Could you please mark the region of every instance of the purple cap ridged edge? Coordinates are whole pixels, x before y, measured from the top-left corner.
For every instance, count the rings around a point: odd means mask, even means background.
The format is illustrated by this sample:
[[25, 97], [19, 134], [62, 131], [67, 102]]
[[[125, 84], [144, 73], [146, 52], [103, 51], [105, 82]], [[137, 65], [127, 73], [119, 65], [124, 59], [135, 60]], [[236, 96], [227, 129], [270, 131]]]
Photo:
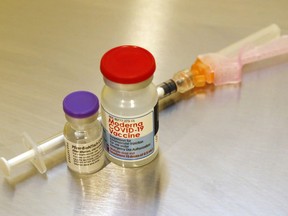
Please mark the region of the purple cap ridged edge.
[[91, 116], [97, 112], [99, 108], [99, 101], [98, 97], [94, 94], [88, 91], [76, 91], [69, 94], [64, 98], [63, 103], [63, 109], [65, 113], [69, 116], [76, 118], [86, 118]]

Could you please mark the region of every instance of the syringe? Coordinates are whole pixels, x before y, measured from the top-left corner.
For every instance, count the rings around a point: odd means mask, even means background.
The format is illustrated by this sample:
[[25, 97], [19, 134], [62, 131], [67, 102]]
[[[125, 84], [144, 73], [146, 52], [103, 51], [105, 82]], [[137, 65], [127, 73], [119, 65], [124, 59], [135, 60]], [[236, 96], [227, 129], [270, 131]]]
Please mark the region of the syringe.
[[46, 172], [47, 170], [43, 156], [49, 152], [53, 152], [52, 151], [57, 149], [62, 146], [64, 146], [64, 138], [62, 132], [42, 142], [38, 145], [35, 143], [27, 133], [23, 133], [23, 142], [24, 144], [29, 150], [11, 159], [7, 160], [3, 157], [0, 158], [0, 168], [6, 176], [10, 176], [11, 170], [12, 169], [18, 165], [23, 163], [27, 161], [31, 161], [38, 171], [42, 174]]
[[[160, 84], [157, 88], [159, 99], [160, 100], [169, 95], [176, 92], [184, 93], [195, 87], [202, 87], [208, 84], [221, 85], [229, 83], [237, 83], [241, 81], [241, 70], [243, 65], [256, 61], [282, 54], [287, 53], [288, 51], [288, 38], [284, 36], [280, 38], [280, 28], [274, 24], [259, 31], [248, 37], [243, 39], [236, 43], [228, 47], [221, 50], [217, 53], [211, 53], [203, 55], [199, 55], [197, 59], [190, 69], [183, 70], [176, 73], [173, 78]], [[64, 146], [64, 138], [61, 132], [58, 135], [51, 137], [37, 145], [33, 141], [27, 134], [24, 134], [24, 143], [28, 144], [30, 150], [19, 155], [9, 160], [2, 157], [0, 159], [0, 168], [6, 176], [10, 176], [11, 170], [14, 167], [27, 161], [31, 161], [40, 173], [45, 173], [47, 169], [43, 157], [47, 153]], [[247, 49], [252, 46], [256, 48], [251, 49]]]
[[243, 65], [271, 57], [286, 53], [288, 50], [284, 48], [280, 50], [282, 44], [286, 43], [286, 39], [280, 39], [276, 41], [280, 36], [280, 29], [275, 23], [269, 26], [215, 53], [210, 53], [198, 56], [191, 68], [182, 70], [174, 74], [173, 78], [160, 84], [158, 90], [159, 98], [163, 98], [176, 92], [183, 93], [188, 91], [196, 87], [203, 87], [207, 84], [221, 85], [231, 83], [237, 83], [241, 81], [241, 70]]

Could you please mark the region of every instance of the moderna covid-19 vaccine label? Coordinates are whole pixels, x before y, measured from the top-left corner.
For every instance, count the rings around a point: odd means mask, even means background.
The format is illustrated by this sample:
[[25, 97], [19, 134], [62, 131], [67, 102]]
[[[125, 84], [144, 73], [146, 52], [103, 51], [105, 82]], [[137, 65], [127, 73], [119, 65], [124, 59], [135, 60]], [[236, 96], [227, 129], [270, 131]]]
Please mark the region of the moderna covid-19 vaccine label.
[[104, 112], [104, 115], [102, 115], [103, 133], [105, 150], [112, 156], [119, 159], [124, 160], [138, 160], [146, 157], [152, 154], [155, 150], [156, 145], [158, 141], [158, 111], [156, 105], [155, 108], [148, 112], [140, 116], [128, 117], [130, 118], [116, 116], [107, 112], [102, 106], [102, 112]]

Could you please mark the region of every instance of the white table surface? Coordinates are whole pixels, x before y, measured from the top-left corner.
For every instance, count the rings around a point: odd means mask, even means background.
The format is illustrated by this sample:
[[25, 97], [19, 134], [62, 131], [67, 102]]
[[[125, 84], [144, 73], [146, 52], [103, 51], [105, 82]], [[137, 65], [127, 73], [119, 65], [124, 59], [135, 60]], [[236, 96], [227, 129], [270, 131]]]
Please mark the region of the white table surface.
[[[177, 102], [160, 112], [160, 153], [158, 158], [143, 168], [125, 169], [110, 163], [98, 173], [83, 177], [72, 174], [66, 167], [63, 148], [46, 156], [48, 171], [46, 175], [39, 174], [29, 162], [14, 169], [11, 178], [7, 179], [0, 173], [0, 215], [76, 215], [196, 215], [283, 216], [288, 214], [288, 55], [244, 67], [242, 84], [211, 88], [200, 91], [194, 91], [182, 96], [171, 98], [161, 105], [170, 104], [173, 100]], [[65, 121], [61, 105], [65, 95], [76, 90], [89, 90], [100, 96], [103, 82], [99, 67], [100, 58], [110, 48], [125, 44], [134, 44], [148, 49], [156, 57], [157, 67], [153, 83], [158, 84], [169, 79], [179, 70], [190, 67], [198, 54], [216, 51], [272, 23], [278, 24], [284, 34], [288, 34], [288, 0], [237, 0], [233, 1], [149, 0], [86, 0], [12, 1], [1, 0], [0, 8], [0, 155], [8, 159], [24, 151], [20, 136], [25, 130], [38, 142], [62, 130]]]

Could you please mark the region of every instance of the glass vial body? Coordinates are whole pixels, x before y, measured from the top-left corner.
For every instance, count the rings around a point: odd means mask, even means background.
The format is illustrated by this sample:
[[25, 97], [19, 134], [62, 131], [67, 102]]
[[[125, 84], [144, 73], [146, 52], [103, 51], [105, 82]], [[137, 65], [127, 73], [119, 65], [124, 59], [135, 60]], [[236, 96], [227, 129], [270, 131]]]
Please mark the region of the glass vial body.
[[[105, 54], [101, 61], [101, 70], [104, 76], [104, 81], [106, 85], [103, 88], [101, 96], [101, 111], [103, 130], [104, 143], [106, 156], [111, 162], [124, 167], [137, 167], [142, 166], [152, 161], [158, 155], [158, 131], [159, 127], [158, 112], [158, 96], [156, 87], [152, 82], [155, 66], [155, 62], [153, 56], [145, 50], [143, 55], [143, 48], [127, 46], [116, 48], [117, 55], [116, 60], [118, 65], [122, 61], [124, 65], [124, 71], [115, 70], [115, 74], [111, 76], [104, 71], [108, 70], [113, 73], [113, 69], [109, 68], [109, 64], [113, 64], [113, 59], [111, 63], [111, 53], [108, 53], [109, 57], [109, 61], [105, 63]], [[148, 56], [150, 62], [144, 59], [144, 65], [142, 60]], [[134, 59], [135, 51], [139, 59]], [[131, 64], [131, 58], [135, 64]], [[128, 62], [129, 67], [125, 67]], [[134, 76], [130, 76], [132, 72]], [[130, 52], [132, 48], [132, 53]]]
[[65, 141], [66, 159], [67, 165], [69, 169], [80, 174], [88, 174], [93, 173], [101, 169], [104, 165], [105, 160], [105, 156], [103, 150], [102, 127], [100, 123], [97, 119], [99, 106], [99, 102], [97, 97], [93, 94], [89, 92], [83, 91], [78, 91], [70, 94], [64, 99], [63, 103], [63, 107], [67, 121], [64, 127], [64, 131], [63, 132]]

